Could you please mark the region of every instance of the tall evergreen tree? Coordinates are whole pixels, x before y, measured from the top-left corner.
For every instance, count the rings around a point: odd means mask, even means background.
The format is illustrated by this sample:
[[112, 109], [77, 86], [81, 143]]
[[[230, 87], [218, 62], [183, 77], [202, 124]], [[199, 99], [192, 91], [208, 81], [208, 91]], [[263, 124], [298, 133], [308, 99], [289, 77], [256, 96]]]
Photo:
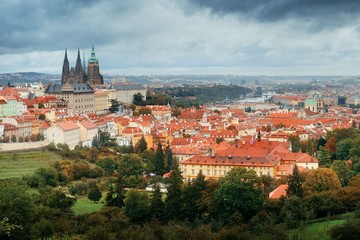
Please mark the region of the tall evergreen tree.
[[289, 140], [291, 144], [291, 148], [293, 153], [299, 152], [301, 148], [300, 138], [297, 136], [291, 136], [290, 135]]
[[159, 183], [155, 183], [154, 186], [155, 188], [151, 198], [150, 206], [150, 210], [152, 217], [152, 218], [160, 220], [164, 219], [165, 205], [162, 199], [162, 194], [160, 190]]
[[166, 157], [166, 172], [169, 172], [173, 164], [173, 155], [172, 150], [169, 144], [166, 148], [165, 152], [166, 151], [165, 159]]
[[164, 160], [165, 158], [161, 143], [159, 142], [157, 146], [155, 157], [156, 155], [154, 165], [155, 169], [155, 173], [158, 175], [163, 175], [165, 171], [165, 165]]
[[113, 188], [111, 180], [110, 183], [110, 187], [109, 191], [106, 196], [105, 203], [106, 206], [115, 206], [121, 208], [124, 206], [125, 193], [124, 192], [124, 181], [122, 176], [120, 174], [116, 181], [115, 186], [115, 188]]
[[179, 217], [181, 213], [182, 205], [182, 184], [183, 182], [181, 174], [177, 160], [174, 160], [174, 164], [172, 168], [171, 169], [170, 175], [167, 182], [168, 184], [168, 189], [167, 187], [168, 192], [167, 197], [165, 201], [166, 215], [168, 220], [180, 218]]
[[288, 181], [288, 187], [286, 191], [287, 192], [287, 196], [296, 196], [302, 198], [304, 195], [303, 186], [304, 178], [300, 173], [298, 168], [296, 164], [295, 164], [292, 172], [292, 176], [291, 174]]
[[182, 209], [184, 219], [193, 220], [201, 216], [202, 212], [199, 209], [199, 202], [202, 197], [204, 191], [206, 187], [205, 177], [202, 173], [201, 169], [196, 178], [190, 184], [185, 187], [184, 186], [183, 195], [183, 211]]

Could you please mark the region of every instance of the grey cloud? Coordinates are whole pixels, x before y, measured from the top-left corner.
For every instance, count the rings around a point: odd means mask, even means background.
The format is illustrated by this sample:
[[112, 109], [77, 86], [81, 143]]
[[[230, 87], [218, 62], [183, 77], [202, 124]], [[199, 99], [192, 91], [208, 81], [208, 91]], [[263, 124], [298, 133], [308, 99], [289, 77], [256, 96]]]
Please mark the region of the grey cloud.
[[340, 24], [343, 22], [351, 21], [351, 17], [356, 16], [360, 11], [360, 2], [357, 0], [188, 0], [193, 6], [201, 8], [210, 9], [212, 13], [221, 15], [230, 14], [237, 14], [242, 18], [248, 18], [260, 21], [276, 21], [289, 19], [312, 20], [319, 21], [318, 26]]

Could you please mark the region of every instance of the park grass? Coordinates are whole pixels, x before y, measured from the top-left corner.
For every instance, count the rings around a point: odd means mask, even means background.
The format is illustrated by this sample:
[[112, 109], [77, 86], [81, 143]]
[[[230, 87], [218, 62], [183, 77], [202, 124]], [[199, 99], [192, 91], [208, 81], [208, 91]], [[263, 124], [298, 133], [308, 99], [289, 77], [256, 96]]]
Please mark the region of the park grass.
[[56, 153], [45, 150], [44, 151], [40, 150], [36, 151], [32, 151], [12, 152], [4, 153], [0, 153], [0, 179], [20, 178], [26, 175], [30, 175], [34, 173], [38, 168], [45, 167], [49, 167], [53, 163], [58, 160], [62, 160], [62, 157]]
[[106, 193], [102, 192], [102, 197], [99, 202], [93, 202], [88, 199], [86, 195], [84, 196], [77, 197], [77, 200], [75, 204], [72, 208], [73, 212], [74, 210], [75, 215], [82, 215], [86, 213], [89, 213], [99, 211], [104, 205], [104, 201]]
[[329, 236], [328, 232], [332, 227], [345, 223], [346, 219], [334, 219], [336, 220], [331, 220], [320, 222], [313, 223], [306, 226], [291, 230], [288, 231], [289, 240], [330, 240], [330, 236]]

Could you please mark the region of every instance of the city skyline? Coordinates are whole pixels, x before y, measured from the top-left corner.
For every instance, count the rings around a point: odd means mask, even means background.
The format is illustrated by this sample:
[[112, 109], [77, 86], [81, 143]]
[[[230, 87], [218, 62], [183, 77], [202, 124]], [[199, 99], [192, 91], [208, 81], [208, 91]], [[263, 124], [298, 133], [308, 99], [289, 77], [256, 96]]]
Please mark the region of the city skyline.
[[354, 0], [342, 1], [279, 0], [265, 1], [223, 1], [217, 0], [207, 1], [193, 0], [179, 1], [167, 0], [109, 1], [54, 1], [48, 2], [44, 0], [22, 2], [5, 0], [0, 8], [3, 14], [0, 18], [3, 34], [0, 43], [0, 56], [4, 59], [0, 63], [0, 73], [29, 71], [51, 73], [61, 73], [64, 49], [67, 48], [70, 61], [75, 58], [78, 48], [85, 53], [86, 60], [90, 57], [91, 43], [95, 43], [102, 73], [107, 74], [227, 74], [250, 75], [360, 75], [360, 46], [357, 41], [360, 37], [359, 18], [360, 3]]

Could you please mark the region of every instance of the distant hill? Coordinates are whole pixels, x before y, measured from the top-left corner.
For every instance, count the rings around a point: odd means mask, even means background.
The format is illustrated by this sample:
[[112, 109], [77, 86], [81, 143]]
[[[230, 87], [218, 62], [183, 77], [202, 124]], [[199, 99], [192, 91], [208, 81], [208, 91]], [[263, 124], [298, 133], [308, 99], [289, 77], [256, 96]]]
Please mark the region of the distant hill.
[[6, 85], [10, 82], [12, 84], [32, 83], [33, 82], [56, 82], [60, 81], [61, 75], [59, 74], [49, 74], [45, 73], [29, 72], [18, 72], [16, 73], [6, 73], [0, 74], [0, 84], [5, 85]]

